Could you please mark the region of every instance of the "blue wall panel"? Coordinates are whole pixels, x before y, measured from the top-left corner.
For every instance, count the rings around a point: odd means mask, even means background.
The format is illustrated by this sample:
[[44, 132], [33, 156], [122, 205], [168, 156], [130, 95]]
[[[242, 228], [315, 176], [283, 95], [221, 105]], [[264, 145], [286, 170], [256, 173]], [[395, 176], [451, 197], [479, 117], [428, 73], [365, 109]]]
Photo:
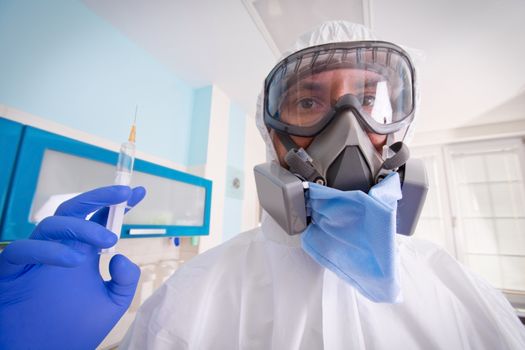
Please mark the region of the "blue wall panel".
[[228, 240], [235, 236], [241, 232], [242, 217], [243, 209], [243, 201], [238, 199], [229, 197], [225, 197], [225, 201], [224, 222], [224, 229], [223, 234], [222, 241]]
[[126, 139], [136, 106], [139, 105], [137, 143], [138, 149], [183, 165], [187, 164], [193, 102], [193, 89], [133, 42], [77, 0], [0, 0], [0, 103], [88, 133], [102, 137], [119, 143]]
[[188, 165], [202, 165], [206, 163], [207, 159], [207, 153], [209, 133], [209, 127], [211, 108], [213, 86], [208, 86], [195, 90], [193, 102], [192, 126], [188, 158]]

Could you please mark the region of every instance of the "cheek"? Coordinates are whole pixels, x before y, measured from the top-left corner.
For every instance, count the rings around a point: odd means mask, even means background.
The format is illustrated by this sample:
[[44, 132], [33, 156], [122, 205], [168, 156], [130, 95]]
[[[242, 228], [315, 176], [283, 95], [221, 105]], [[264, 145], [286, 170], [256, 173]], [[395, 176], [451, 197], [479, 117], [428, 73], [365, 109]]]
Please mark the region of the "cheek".
[[387, 135], [383, 135], [371, 133], [367, 133], [367, 134], [377, 152], [382, 153], [382, 148], [385, 144], [386, 143]]

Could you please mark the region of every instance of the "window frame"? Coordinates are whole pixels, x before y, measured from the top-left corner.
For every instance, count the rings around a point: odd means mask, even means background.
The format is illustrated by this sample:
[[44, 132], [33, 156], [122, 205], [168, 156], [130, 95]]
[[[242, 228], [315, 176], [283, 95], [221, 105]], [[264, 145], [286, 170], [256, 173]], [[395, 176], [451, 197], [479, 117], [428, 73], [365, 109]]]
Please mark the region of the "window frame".
[[[467, 258], [466, 247], [462, 225], [462, 215], [459, 209], [459, 196], [458, 192], [453, 190], [458, 183], [455, 172], [453, 161], [453, 157], [459, 154], [472, 154], [487, 153], [493, 150], [495, 151], [508, 148], [515, 149], [519, 159], [522, 183], [525, 187], [525, 146], [523, 137], [503, 137], [505, 138], [490, 139], [471, 141], [453, 142], [436, 145], [420, 146], [413, 147], [411, 150], [414, 157], [419, 158], [435, 157], [438, 176], [438, 189], [443, 193], [440, 193], [441, 198], [440, 208], [443, 216], [447, 246], [445, 248], [457, 259], [468, 267]], [[500, 289], [502, 292], [516, 309], [519, 315], [525, 316], [525, 291]]]

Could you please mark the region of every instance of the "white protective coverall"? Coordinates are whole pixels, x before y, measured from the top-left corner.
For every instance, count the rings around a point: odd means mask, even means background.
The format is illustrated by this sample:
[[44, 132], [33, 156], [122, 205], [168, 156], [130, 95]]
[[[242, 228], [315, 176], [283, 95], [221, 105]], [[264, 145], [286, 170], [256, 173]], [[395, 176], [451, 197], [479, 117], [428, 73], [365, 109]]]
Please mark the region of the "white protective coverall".
[[[416, 238], [397, 235], [400, 281], [404, 302], [397, 304], [380, 304], [371, 302], [333, 274], [313, 261], [301, 248], [300, 235], [288, 236], [269, 215], [265, 215], [261, 227], [238, 235], [225, 243], [194, 258], [183, 266], [157, 291], [141, 307], [133, 324], [124, 339], [121, 349], [273, 349], [277, 350], [312, 349], [525, 349], [525, 331], [510, 305], [500, 292], [472, 273], [439, 247]], [[373, 38], [366, 28], [344, 22], [327, 22], [312, 32], [301, 37], [292, 51], [319, 44], [342, 41], [368, 40]], [[262, 99], [259, 98], [257, 117], [259, 127], [268, 147], [269, 157], [276, 159], [272, 143], [263, 122]]]

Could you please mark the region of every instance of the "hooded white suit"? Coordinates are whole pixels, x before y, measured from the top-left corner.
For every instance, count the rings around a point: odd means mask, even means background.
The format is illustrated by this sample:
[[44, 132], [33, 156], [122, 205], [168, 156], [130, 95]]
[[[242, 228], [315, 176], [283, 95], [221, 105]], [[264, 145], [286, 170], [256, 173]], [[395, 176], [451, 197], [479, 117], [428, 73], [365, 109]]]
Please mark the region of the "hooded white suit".
[[[316, 263], [302, 250], [299, 236], [288, 236], [269, 215], [265, 215], [261, 227], [239, 235], [224, 244], [194, 258], [178, 270], [140, 309], [121, 346], [125, 349], [331, 349], [525, 349], [525, 331], [507, 300], [486, 282], [469, 271], [443, 250], [430, 243], [409, 237], [397, 236], [400, 281], [404, 302], [397, 304], [376, 304], [365, 298], [353, 288]], [[364, 27], [343, 22], [330, 22], [322, 25], [312, 33], [302, 36], [292, 51], [315, 45], [331, 42], [374, 39]], [[275, 159], [275, 152], [262, 118], [262, 105], [259, 97], [257, 122], [268, 147], [269, 157]]]

